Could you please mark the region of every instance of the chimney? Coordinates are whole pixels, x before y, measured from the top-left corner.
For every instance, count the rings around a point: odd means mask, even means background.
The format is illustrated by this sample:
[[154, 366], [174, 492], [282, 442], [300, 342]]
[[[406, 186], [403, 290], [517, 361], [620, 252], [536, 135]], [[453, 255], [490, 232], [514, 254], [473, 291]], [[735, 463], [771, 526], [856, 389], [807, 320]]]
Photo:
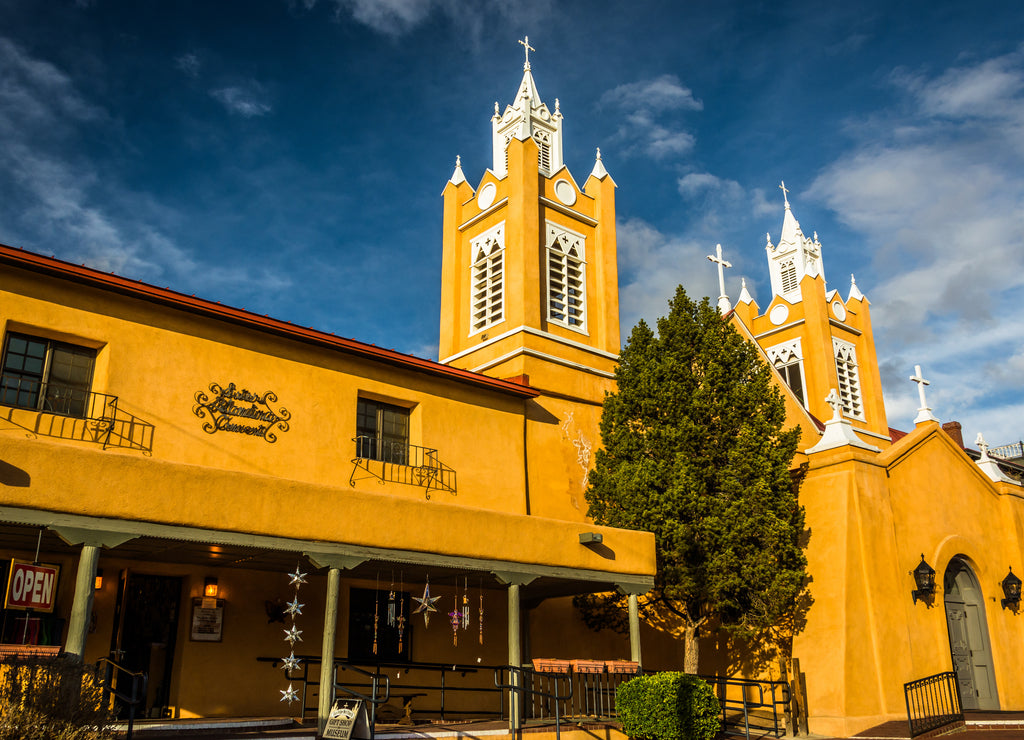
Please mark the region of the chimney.
[[950, 421], [942, 424], [942, 428], [959, 447], [964, 448], [961, 424], [956, 421]]

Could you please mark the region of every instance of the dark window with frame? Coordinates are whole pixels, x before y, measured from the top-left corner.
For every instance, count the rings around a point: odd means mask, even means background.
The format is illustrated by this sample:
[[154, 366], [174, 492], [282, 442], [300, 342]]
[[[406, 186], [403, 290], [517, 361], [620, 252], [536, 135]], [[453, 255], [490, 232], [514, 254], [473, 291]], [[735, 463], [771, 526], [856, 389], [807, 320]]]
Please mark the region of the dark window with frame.
[[[349, 621], [348, 660], [368, 663], [385, 662], [406, 662], [410, 660], [412, 630], [409, 592], [396, 591], [394, 604], [396, 624], [399, 616], [405, 616], [404, 628], [401, 633], [401, 649], [399, 649], [399, 628], [388, 624], [389, 590], [351, 588], [349, 594]], [[377, 652], [373, 652], [375, 619]]]
[[4, 342], [3, 371], [0, 381], [0, 404], [85, 418], [89, 407], [89, 400], [96, 350], [18, 333], [8, 333]]
[[802, 381], [800, 361], [784, 365], [775, 366], [784, 380], [791, 389], [798, 399], [802, 406], [805, 402]]
[[409, 429], [410, 409], [359, 397], [357, 407], [357, 457], [404, 465], [409, 463]]

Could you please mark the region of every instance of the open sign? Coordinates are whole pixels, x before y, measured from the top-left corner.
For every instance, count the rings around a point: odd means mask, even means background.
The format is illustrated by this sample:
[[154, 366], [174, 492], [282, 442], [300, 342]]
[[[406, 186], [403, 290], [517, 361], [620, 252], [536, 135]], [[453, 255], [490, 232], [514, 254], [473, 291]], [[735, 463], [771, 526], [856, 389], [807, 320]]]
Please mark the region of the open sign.
[[5, 609], [29, 609], [42, 612], [50, 612], [54, 609], [60, 566], [44, 564], [37, 565], [27, 561], [12, 559], [5, 597]]

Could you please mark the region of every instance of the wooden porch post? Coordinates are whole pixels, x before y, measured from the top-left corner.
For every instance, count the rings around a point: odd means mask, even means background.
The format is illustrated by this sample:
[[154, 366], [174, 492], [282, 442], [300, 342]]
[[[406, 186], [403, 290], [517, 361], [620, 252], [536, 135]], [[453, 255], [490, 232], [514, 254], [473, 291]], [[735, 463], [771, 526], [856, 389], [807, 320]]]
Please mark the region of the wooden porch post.
[[[333, 704], [334, 688], [334, 663], [336, 628], [340, 586], [340, 573], [342, 569], [353, 569], [362, 563], [363, 559], [358, 557], [310, 552], [303, 553], [316, 568], [329, 568], [325, 603], [325, 612], [322, 644], [318, 710], [318, 730], [321, 734], [324, 730]], [[375, 715], [372, 706], [367, 708], [372, 722]]]
[[521, 708], [519, 702], [520, 669], [522, 665], [521, 636], [521, 610], [520, 587], [528, 584], [534, 580], [536, 576], [522, 573], [500, 572], [494, 572], [495, 577], [502, 583], [508, 586], [508, 657], [510, 669], [510, 683], [514, 688], [510, 690], [509, 703], [509, 723], [510, 731], [516, 731], [519, 726]]
[[642, 667], [642, 656], [640, 630], [638, 596], [650, 590], [648, 586], [618, 584], [619, 592], [627, 595], [631, 660], [635, 662]]
[[75, 591], [64, 652], [73, 655], [79, 659], [83, 658], [93, 604], [94, 586], [100, 547], [113, 548], [135, 537], [124, 533], [66, 527], [54, 527], [53, 531], [65, 542], [70, 545], [82, 544], [77, 573]]

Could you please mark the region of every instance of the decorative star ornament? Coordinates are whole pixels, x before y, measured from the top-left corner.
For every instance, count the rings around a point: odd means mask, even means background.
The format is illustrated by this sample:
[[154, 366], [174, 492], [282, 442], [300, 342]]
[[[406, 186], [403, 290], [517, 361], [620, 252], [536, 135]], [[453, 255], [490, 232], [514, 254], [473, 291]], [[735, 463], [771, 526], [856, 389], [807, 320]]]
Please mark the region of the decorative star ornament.
[[293, 624], [290, 629], [284, 630], [285, 634], [285, 640], [289, 642], [292, 646], [297, 641], [302, 641], [301, 635], [302, 631], [297, 629], [297, 626]]
[[289, 704], [293, 702], [298, 700], [298, 695], [292, 684], [290, 684], [286, 690], [281, 690], [280, 693], [282, 693], [282, 697], [280, 701], [287, 701]]
[[288, 574], [291, 580], [289, 585], [294, 585], [298, 587], [303, 584], [307, 584], [306, 577], [306, 573], [301, 572], [299, 565], [298, 563], [294, 573]]
[[434, 605], [441, 597], [431, 597], [430, 592], [429, 579], [428, 577], [422, 597], [413, 597], [413, 600], [419, 602], [419, 606], [414, 610], [414, 614], [423, 613], [424, 617], [425, 628], [429, 627], [430, 612], [436, 613], [437, 609]]
[[282, 658], [283, 663], [282, 668], [287, 672], [299, 669], [302, 660], [295, 656], [293, 651], [288, 657]]
[[302, 614], [302, 608], [304, 604], [298, 602], [297, 594], [295, 598], [292, 602], [287, 602], [287, 608], [285, 609], [285, 613], [294, 616]]

